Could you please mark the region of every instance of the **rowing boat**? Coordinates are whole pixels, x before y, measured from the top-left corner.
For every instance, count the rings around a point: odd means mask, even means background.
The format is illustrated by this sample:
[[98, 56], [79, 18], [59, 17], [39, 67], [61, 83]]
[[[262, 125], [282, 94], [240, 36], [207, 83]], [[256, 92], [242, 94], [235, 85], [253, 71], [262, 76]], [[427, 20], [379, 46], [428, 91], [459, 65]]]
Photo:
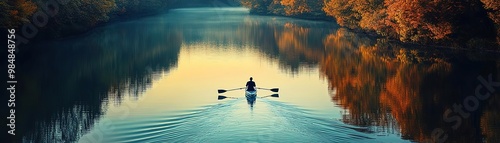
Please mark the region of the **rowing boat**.
[[251, 108], [253, 108], [253, 104], [254, 105], [256, 100], [257, 92], [256, 90], [252, 91], [250, 91], [247, 90], [246, 89], [245, 94], [247, 101]]
[[245, 92], [245, 96], [248, 97], [255, 97], [257, 95], [257, 91], [256, 90], [252, 91], [250, 91], [246, 90]]

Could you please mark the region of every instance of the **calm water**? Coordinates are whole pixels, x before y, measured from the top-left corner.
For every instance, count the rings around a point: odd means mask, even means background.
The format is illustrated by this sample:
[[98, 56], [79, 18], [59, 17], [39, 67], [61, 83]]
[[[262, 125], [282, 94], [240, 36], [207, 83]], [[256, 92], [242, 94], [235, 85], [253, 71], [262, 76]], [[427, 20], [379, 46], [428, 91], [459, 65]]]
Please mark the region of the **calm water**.
[[[66, 39], [41, 43], [26, 48], [30, 52], [23, 52], [19, 59], [19, 97], [18, 140], [25, 142], [259, 142], [417, 142], [432, 141], [435, 129], [441, 129], [446, 142], [500, 142], [500, 124], [499, 85], [492, 86], [493, 90], [483, 89], [479, 93], [492, 93], [486, 99], [464, 103], [478, 106], [471, 111], [464, 109], [466, 116], [454, 111], [446, 115], [447, 110], [453, 111], [455, 104], [463, 105], [465, 100], [475, 95], [476, 87], [483, 84], [477, 78], [491, 76], [491, 81], [500, 81], [500, 61], [497, 56], [453, 51], [442, 48], [439, 54], [432, 48], [404, 46], [354, 33], [330, 23], [268, 16], [250, 16], [245, 8], [197, 8], [173, 10], [166, 14], [129, 21], [109, 24], [83, 35]], [[216, 89], [229, 89], [242, 87], [251, 75], [260, 88], [280, 88], [279, 93], [259, 89], [256, 101], [248, 101], [242, 90], [218, 94]], [[217, 96], [230, 97], [219, 101]]]

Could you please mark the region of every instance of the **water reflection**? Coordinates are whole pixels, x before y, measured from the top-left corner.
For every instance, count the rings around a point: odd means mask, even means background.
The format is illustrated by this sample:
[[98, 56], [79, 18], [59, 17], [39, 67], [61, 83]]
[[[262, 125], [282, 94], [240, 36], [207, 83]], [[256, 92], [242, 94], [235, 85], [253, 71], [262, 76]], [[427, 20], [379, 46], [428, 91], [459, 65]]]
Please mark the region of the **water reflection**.
[[282, 20], [264, 22], [247, 17], [242, 32], [258, 36], [242, 36], [244, 40], [255, 41], [259, 48], [273, 58], [278, 57], [284, 70], [295, 73], [300, 71], [297, 69], [318, 65], [325, 78], [329, 81], [332, 99], [336, 104], [346, 109], [342, 120], [346, 123], [361, 126], [366, 126], [379, 133], [400, 134], [405, 138], [417, 141], [433, 141], [432, 133], [434, 129], [441, 128], [447, 133], [449, 142], [497, 142], [500, 138], [497, 134], [499, 125], [492, 121], [500, 119], [497, 114], [499, 105], [497, 93], [485, 102], [481, 102], [478, 110], [472, 113], [470, 117], [464, 120], [462, 126], [455, 130], [450, 127], [454, 124], [443, 121], [443, 115], [447, 109], [452, 109], [455, 103], [461, 104], [466, 97], [474, 94], [475, 87], [481, 83], [477, 80], [478, 76], [488, 77], [489, 73], [493, 75], [493, 81], [500, 81], [500, 63], [498, 57], [482, 53], [472, 53], [464, 51], [455, 51], [447, 49], [431, 49], [424, 47], [412, 45], [404, 45], [381, 39], [376, 39], [360, 34], [354, 33], [342, 28], [332, 31], [324, 30], [321, 24], [310, 25], [313, 23], [289, 22]]
[[251, 111], [252, 110], [256, 101], [257, 96], [255, 95], [247, 95], [245, 96], [247, 101], [247, 102], [250, 107]]
[[[449, 136], [447, 142], [480, 142], [484, 140], [496, 140], [500, 137], [486, 132], [481, 132], [480, 119], [484, 108], [499, 104], [492, 99], [480, 105], [480, 109], [471, 114], [457, 130], [451, 129], [452, 124], [443, 121], [443, 115], [447, 109], [452, 108], [455, 103], [462, 103], [467, 96], [474, 95], [474, 90], [480, 83], [476, 78], [481, 75], [485, 77], [489, 74], [494, 74], [494, 81], [499, 81], [498, 64], [498, 59], [484, 59], [480, 61], [471, 60], [462, 53], [455, 53], [451, 56], [459, 56], [460, 61], [447, 60], [449, 55], [438, 57], [420, 56], [425, 52], [431, 52], [423, 50], [410, 50], [401, 48], [401, 45], [379, 46], [387, 43], [366, 44], [362, 40], [358, 41], [354, 38], [349, 38], [344, 41], [338, 41], [329, 46], [328, 56], [322, 61], [322, 71], [329, 80], [332, 91], [332, 99], [348, 110], [350, 115], [343, 120], [348, 123], [363, 126], [373, 126], [385, 128], [390, 127], [395, 127], [388, 130], [401, 130], [401, 134], [406, 138], [418, 141], [433, 141], [432, 133], [435, 128], [443, 128]], [[341, 39], [338, 33], [328, 38], [335, 39]], [[356, 43], [359, 45], [346, 44], [338, 47], [338, 43]], [[380, 50], [390, 55], [380, 55]], [[325, 41], [336, 41], [328, 39]], [[394, 126], [395, 122], [399, 126]]]
[[[233, 11], [210, 17], [199, 13], [187, 14], [193, 10], [176, 10], [167, 15], [115, 24], [97, 29], [86, 35], [58, 41], [46, 43], [31, 47], [29, 52], [23, 53], [19, 59], [20, 94], [30, 96], [19, 96], [22, 105], [19, 110], [19, 131], [24, 141], [41, 142], [75, 142], [97, 122], [106, 111], [109, 104], [120, 104], [122, 99], [128, 96], [136, 99], [151, 86], [161, 73], [165, 73], [176, 67], [181, 45], [188, 52], [192, 44], [200, 48], [205, 48], [198, 45], [233, 45], [236, 50], [243, 51], [249, 48], [256, 50], [264, 61], [277, 60], [282, 72], [293, 76], [303, 72], [320, 72], [323, 79], [328, 81], [332, 102], [346, 110], [340, 113], [344, 123], [363, 127], [362, 132], [376, 133], [381, 135], [394, 134], [416, 141], [432, 140], [432, 131], [436, 128], [442, 128], [449, 134], [448, 142], [498, 142], [500, 111], [498, 92], [489, 99], [481, 103], [479, 108], [463, 121], [461, 127], [456, 130], [451, 129], [452, 124], [443, 121], [443, 113], [457, 103], [461, 103], [469, 95], [473, 95], [476, 87], [480, 83], [476, 77], [492, 74], [494, 81], [500, 81], [500, 61], [496, 58], [486, 58], [472, 54], [442, 49], [438, 52], [434, 49], [404, 45], [376, 39], [335, 26], [330, 23], [309, 21], [275, 17], [249, 16], [245, 10]], [[186, 77], [207, 73], [203, 71], [190, 71]], [[253, 107], [257, 98], [247, 98], [247, 103]], [[214, 71], [212, 67], [221, 63], [213, 63], [207, 66], [207, 71]], [[278, 97], [277, 93], [266, 97]], [[305, 125], [310, 122], [296, 121]], [[282, 104], [278, 102], [270, 102], [274, 104]], [[220, 81], [222, 87], [225, 81]], [[351, 128], [344, 131], [351, 132]]]
[[[120, 104], [121, 100], [126, 96], [137, 99], [144, 91], [148, 89], [153, 81], [158, 78], [158, 73], [167, 72], [176, 66], [180, 44], [180, 36], [178, 32], [167, 30], [165, 25], [151, 25], [145, 30], [143, 24], [137, 27], [132, 24], [124, 23], [97, 29], [88, 35], [41, 44], [31, 47], [25, 47], [31, 49], [21, 55], [19, 59], [19, 95], [27, 95], [18, 97], [20, 101], [18, 134], [22, 135], [13, 140], [20, 140], [32, 142], [75, 142], [93, 126], [105, 112], [109, 104]], [[137, 40], [123, 40], [125, 39], [139, 39]]]
[[300, 68], [314, 67], [318, 64], [319, 60], [324, 54], [323, 40], [332, 30], [336, 28], [335, 26], [328, 23], [299, 20], [291, 20], [291, 19], [275, 17], [271, 18], [268, 17], [269, 21], [263, 21], [262, 17], [246, 17], [244, 20], [244, 25], [239, 28], [238, 32], [241, 32], [242, 40], [253, 44], [258, 47], [261, 52], [267, 54], [268, 57], [278, 59], [281, 66], [284, 72], [296, 73], [300, 71]]

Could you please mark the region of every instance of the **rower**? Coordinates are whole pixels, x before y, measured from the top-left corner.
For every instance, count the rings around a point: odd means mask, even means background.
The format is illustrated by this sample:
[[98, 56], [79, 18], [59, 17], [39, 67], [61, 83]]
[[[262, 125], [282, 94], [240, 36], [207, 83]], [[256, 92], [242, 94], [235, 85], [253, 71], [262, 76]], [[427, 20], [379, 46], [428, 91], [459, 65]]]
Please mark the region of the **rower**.
[[252, 77], [250, 77], [250, 82], [249, 80], [246, 84], [246, 91], [255, 91], [256, 84], [254, 83], [256, 82], [254, 82]]

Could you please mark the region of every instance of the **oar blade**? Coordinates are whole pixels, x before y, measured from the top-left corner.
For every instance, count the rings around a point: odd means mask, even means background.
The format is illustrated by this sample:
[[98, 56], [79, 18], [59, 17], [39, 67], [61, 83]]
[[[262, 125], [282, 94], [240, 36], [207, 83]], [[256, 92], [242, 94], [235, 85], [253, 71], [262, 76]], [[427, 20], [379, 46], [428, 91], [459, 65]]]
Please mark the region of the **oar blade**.
[[278, 92], [279, 90], [279, 88], [278, 88], [269, 89], [273, 92]]
[[226, 90], [224, 90], [220, 89], [219, 88], [218, 93], [224, 93], [228, 91]]
[[222, 100], [228, 97], [220, 95], [218, 96], [218, 100]]
[[274, 97], [279, 98], [279, 94], [273, 94], [269, 96]]

